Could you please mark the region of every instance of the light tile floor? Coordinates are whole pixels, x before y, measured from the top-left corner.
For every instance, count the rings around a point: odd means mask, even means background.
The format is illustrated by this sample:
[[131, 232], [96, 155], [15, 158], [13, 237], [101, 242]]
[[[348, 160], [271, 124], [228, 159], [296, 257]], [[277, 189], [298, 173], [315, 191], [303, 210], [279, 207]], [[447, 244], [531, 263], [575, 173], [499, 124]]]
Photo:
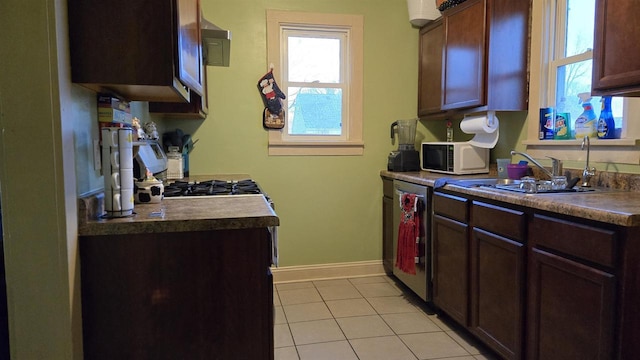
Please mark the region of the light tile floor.
[[498, 359], [447, 318], [435, 316], [420, 298], [389, 276], [373, 276], [356, 278], [275, 284], [274, 288], [275, 320], [275, 360], [378, 360], [397, 360], [436, 359], [459, 360]]

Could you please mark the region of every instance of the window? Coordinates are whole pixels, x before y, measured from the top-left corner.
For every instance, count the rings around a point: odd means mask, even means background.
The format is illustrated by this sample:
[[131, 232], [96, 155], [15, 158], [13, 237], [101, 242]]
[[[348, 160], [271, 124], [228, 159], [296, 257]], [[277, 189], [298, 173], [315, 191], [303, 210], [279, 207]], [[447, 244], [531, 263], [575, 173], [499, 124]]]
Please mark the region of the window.
[[[549, 63], [549, 104], [554, 104], [557, 112], [570, 114], [571, 124], [583, 112], [582, 101], [579, 95], [591, 93], [591, 84], [593, 37], [595, 18], [595, 0], [556, 0], [548, 23], [555, 25], [550, 44], [553, 44], [550, 52], [551, 56]], [[619, 97], [613, 97], [611, 105], [617, 128], [622, 130], [622, 121], [623, 99]], [[591, 97], [587, 95], [596, 113], [601, 109], [601, 98], [597, 96]], [[576, 132], [572, 127], [571, 131]]]
[[[549, 95], [547, 104], [553, 104], [557, 112], [570, 114], [570, 122], [573, 127], [573, 121], [583, 112], [580, 95], [591, 93], [592, 69], [592, 51], [594, 39], [595, 9], [595, 0], [556, 0], [550, 2], [550, 23], [555, 25], [555, 33], [549, 34], [553, 37], [549, 43], [555, 45], [550, 48], [548, 83]], [[615, 96], [612, 100], [612, 110], [617, 128], [622, 130], [624, 100]], [[601, 98], [586, 95], [585, 98], [589, 98], [596, 114], [599, 114], [601, 107]], [[555, 1], [555, 7], [552, 6]]]
[[274, 66], [274, 74], [281, 89], [287, 97], [283, 102], [285, 109], [285, 127], [281, 130], [269, 130], [269, 155], [361, 155], [363, 151], [362, 124], [362, 67], [363, 17], [355, 15], [317, 14], [267, 10], [267, 36], [268, 62]]
[[[581, 150], [581, 139], [565, 140], [539, 140], [539, 109], [545, 107], [554, 107], [560, 112], [569, 112], [571, 118], [569, 122], [572, 128], [575, 120], [583, 111], [577, 95], [581, 92], [590, 92], [593, 39], [595, 20], [595, 0], [532, 0], [529, 105], [526, 123], [527, 127], [522, 140], [528, 154], [545, 164], [550, 163], [546, 157], [554, 157], [565, 161], [565, 168], [581, 168], [585, 166], [586, 151]], [[620, 139], [603, 139], [591, 138], [590, 161], [595, 163], [640, 164], [640, 147], [635, 145], [640, 136], [640, 99], [632, 98], [614, 98], [613, 104], [616, 126], [621, 126]], [[590, 100], [598, 117], [600, 112], [599, 96]], [[602, 165], [597, 165], [597, 169], [602, 169]]]

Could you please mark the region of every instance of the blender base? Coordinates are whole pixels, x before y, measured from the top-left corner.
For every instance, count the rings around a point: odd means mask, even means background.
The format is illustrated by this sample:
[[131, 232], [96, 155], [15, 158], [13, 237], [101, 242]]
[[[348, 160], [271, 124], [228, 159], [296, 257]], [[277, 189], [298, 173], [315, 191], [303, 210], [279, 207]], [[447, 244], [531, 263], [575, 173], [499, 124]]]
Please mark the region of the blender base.
[[389, 154], [388, 161], [388, 171], [400, 172], [419, 171], [420, 169], [420, 158], [418, 150], [399, 150], [397, 151], [393, 151]]

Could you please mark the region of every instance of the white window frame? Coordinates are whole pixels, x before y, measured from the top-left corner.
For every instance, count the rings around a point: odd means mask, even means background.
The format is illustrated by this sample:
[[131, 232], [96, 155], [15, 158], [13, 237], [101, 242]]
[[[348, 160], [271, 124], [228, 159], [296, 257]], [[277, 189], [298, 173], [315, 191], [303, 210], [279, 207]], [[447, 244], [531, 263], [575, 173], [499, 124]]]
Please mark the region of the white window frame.
[[[364, 151], [363, 132], [363, 65], [363, 15], [309, 13], [273, 10], [267, 10], [267, 49], [268, 63], [273, 65], [276, 81], [284, 93], [290, 84], [296, 87], [299, 83], [288, 83], [285, 78], [286, 70], [286, 38], [283, 31], [291, 29], [323, 29], [340, 31], [346, 34], [347, 42], [345, 50], [346, 64], [341, 75], [344, 76], [343, 105], [343, 136], [322, 136], [312, 135], [294, 136], [287, 134], [286, 111], [285, 112], [285, 127], [280, 130], [268, 130], [268, 137], [269, 155], [362, 155]], [[320, 84], [324, 87], [329, 84]]]
[[582, 53], [568, 56], [560, 56], [556, 54], [563, 54], [565, 50], [566, 44], [565, 38], [556, 32], [555, 29], [562, 29], [566, 27], [566, 12], [559, 16], [558, 9], [566, 9], [567, 0], [551, 0], [549, 7], [549, 23], [553, 24], [555, 21], [555, 26], [550, 27], [552, 30], [549, 35], [549, 64], [547, 90], [548, 97], [546, 102], [552, 106], [556, 103], [556, 88], [557, 74], [560, 67], [585, 61], [593, 58], [593, 51], [591, 47]]
[[[531, 72], [530, 83], [529, 105], [525, 138], [522, 143], [527, 146], [527, 152], [534, 157], [543, 159], [550, 156], [565, 160], [573, 160], [584, 161], [587, 152], [580, 150], [581, 139], [565, 140], [539, 140], [539, 109], [544, 107], [555, 106], [555, 85], [556, 67], [564, 64], [592, 58], [592, 50], [560, 60], [554, 62], [553, 55], [554, 51], [563, 51], [563, 46], [555, 41], [555, 27], [564, 25], [555, 23], [558, 2], [565, 3], [565, 0], [533, 0], [532, 7], [532, 19], [530, 65]], [[635, 144], [640, 137], [640, 99], [625, 98], [623, 127], [621, 139], [590, 139], [592, 161], [617, 163], [640, 164], [640, 150]]]
[[[289, 62], [287, 59], [289, 49], [288, 44], [289, 37], [306, 37], [339, 39], [341, 44], [340, 55], [340, 61], [341, 65], [348, 64], [349, 54], [348, 44], [350, 35], [348, 29], [327, 28], [316, 26], [283, 26], [281, 37], [281, 49], [284, 49], [282, 59], [282, 77], [283, 79], [281, 88], [286, 90], [290, 87], [309, 88], [333, 88], [342, 90], [342, 112], [341, 119], [349, 119], [349, 104], [348, 100], [349, 88], [348, 80], [350, 76], [348, 66], [340, 66], [339, 82], [335, 83], [322, 83], [317, 81], [309, 82], [292, 82], [288, 81], [289, 67]], [[348, 139], [349, 127], [349, 121], [342, 121], [341, 131], [343, 132], [339, 135], [292, 135], [284, 130], [282, 136], [285, 141], [293, 142], [308, 141], [312, 140], [321, 142], [344, 141]], [[287, 122], [289, 126], [289, 116], [292, 112], [286, 112]], [[292, 94], [287, 94], [290, 101]]]

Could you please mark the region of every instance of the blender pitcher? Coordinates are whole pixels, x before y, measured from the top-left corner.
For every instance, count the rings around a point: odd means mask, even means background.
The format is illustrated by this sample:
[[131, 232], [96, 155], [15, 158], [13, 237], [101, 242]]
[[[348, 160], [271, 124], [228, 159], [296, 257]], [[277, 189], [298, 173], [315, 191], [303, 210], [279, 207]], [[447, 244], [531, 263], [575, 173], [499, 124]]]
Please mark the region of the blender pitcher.
[[411, 119], [409, 120], [397, 120], [391, 124], [391, 138], [394, 139], [394, 128], [397, 128], [398, 140], [398, 150], [415, 150], [415, 136], [417, 124], [417, 119]]
[[397, 120], [391, 124], [391, 139], [394, 140], [394, 128], [397, 128], [398, 140], [398, 150], [390, 152], [388, 159], [388, 171], [420, 171], [420, 161], [419, 152], [415, 148], [415, 139], [417, 123], [417, 119], [411, 119], [409, 120]]

